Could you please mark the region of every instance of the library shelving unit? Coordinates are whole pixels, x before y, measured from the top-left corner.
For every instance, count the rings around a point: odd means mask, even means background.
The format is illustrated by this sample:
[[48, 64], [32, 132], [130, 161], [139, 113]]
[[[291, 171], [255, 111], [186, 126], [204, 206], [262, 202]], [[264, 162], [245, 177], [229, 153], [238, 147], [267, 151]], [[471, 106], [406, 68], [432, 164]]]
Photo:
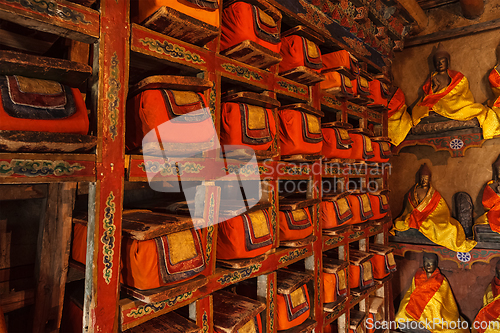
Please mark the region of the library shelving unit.
[[[279, 64], [263, 69], [238, 61], [220, 53], [220, 35], [203, 46], [197, 46], [154, 31], [130, 21], [130, 2], [126, 0], [101, 0], [86, 7], [68, 1], [0, 0], [0, 18], [36, 31], [47, 32], [65, 38], [68, 51], [58, 57], [89, 65], [87, 85], [83, 88], [91, 118], [90, 137], [97, 145], [85, 153], [40, 152], [32, 153], [0, 152], [0, 184], [8, 184], [11, 198], [30, 198], [37, 183], [48, 184], [43, 196], [47, 199], [40, 225], [42, 236], [37, 255], [35, 289], [25, 293], [24, 305], [35, 302], [35, 331], [57, 331], [60, 325], [71, 241], [71, 229], [75, 197], [88, 198], [88, 213], [85, 218], [88, 231], [87, 253], [84, 278], [83, 327], [84, 332], [117, 332], [145, 326], [158, 318], [174, 311], [190, 319], [201, 332], [214, 332], [213, 293], [223, 289], [237, 290], [239, 284], [251, 289], [249, 293], [267, 305], [261, 316], [265, 332], [277, 332], [276, 314], [278, 287], [277, 270], [284, 268], [300, 270], [312, 276], [308, 284], [311, 306], [310, 317], [305, 323], [286, 332], [322, 332], [326, 325], [337, 325], [338, 332], [348, 332], [351, 311], [369, 311], [371, 295], [383, 298], [386, 320], [390, 314], [390, 278], [379, 281], [363, 291], [349, 290], [344, 300], [327, 309], [323, 305], [322, 285], [323, 259], [327, 256], [349, 262], [351, 250], [369, 252], [371, 244], [388, 244], [389, 217], [324, 234], [320, 222], [321, 183], [326, 179], [365, 192], [372, 181], [387, 190], [388, 164], [359, 162], [362, 168], [352, 168], [352, 160], [322, 161], [320, 155], [299, 160], [274, 154], [266, 159], [259, 159], [257, 168], [241, 169], [241, 160], [228, 158], [220, 175], [211, 174], [203, 165], [219, 158], [211, 151], [201, 159], [194, 158], [172, 163], [160, 158], [125, 152], [125, 110], [128, 93], [143, 79], [152, 75], [175, 75], [208, 80], [213, 83], [203, 91], [218, 135], [221, 127], [221, 102], [232, 88], [260, 93], [285, 105], [295, 103], [304, 103], [326, 114], [323, 121], [343, 121], [363, 130], [374, 129], [378, 136], [387, 136], [387, 112], [370, 109], [321, 91], [319, 84], [305, 85], [279, 75]], [[120, 261], [123, 207], [140, 207], [133, 198], [140, 198], [139, 191], [148, 189], [148, 172], [156, 171], [155, 181], [165, 184], [181, 181], [196, 183], [204, 196], [202, 239], [207, 267], [202, 277], [152, 292], [139, 292], [120, 286]], [[217, 262], [217, 221], [222, 210], [220, 189], [227, 181], [262, 181], [265, 202], [260, 204], [268, 210], [273, 230], [273, 249], [263, 257], [239, 267], [228, 267]], [[320, 48], [323, 53], [346, 49], [364, 63], [370, 75], [381, 75], [385, 64], [380, 53], [389, 57], [407, 32], [396, 16], [387, 20], [373, 4], [348, 2], [357, 25], [371, 32], [371, 56], [367, 56], [362, 42], [350, 43], [347, 36], [341, 44], [325, 26], [316, 8], [321, 5], [335, 6], [329, 1], [256, 0], [252, 2], [282, 16], [282, 31], [300, 24], [309, 28], [326, 41]], [[279, 209], [287, 203], [280, 195], [283, 181], [308, 183], [301, 202], [309, 208], [313, 222], [313, 236], [307, 241], [290, 244], [279, 240]], [[5, 74], [9, 65], [0, 59], [0, 71]], [[272, 148], [279, 153], [279, 130]], [[274, 107], [273, 112], [278, 129], [278, 110]], [[220, 9], [234, 1], [223, 0]], [[167, 193], [153, 200], [168, 198]], [[51, 242], [56, 236], [61, 242]]]

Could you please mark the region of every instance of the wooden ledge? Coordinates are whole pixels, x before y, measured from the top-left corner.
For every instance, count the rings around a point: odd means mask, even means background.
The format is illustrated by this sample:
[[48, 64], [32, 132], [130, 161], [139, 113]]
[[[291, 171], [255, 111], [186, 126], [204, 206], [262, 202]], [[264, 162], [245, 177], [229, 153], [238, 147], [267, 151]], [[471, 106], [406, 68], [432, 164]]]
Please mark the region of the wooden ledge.
[[294, 104], [290, 104], [281, 106], [278, 110], [291, 110], [308, 113], [309, 114], [320, 117], [324, 117], [324, 113], [321, 111], [307, 104], [303, 103], [296, 103]]
[[247, 323], [255, 317], [266, 308], [266, 304], [249, 298], [225, 291], [218, 291], [213, 293], [213, 306], [214, 326], [218, 332], [227, 333], [232, 333], [236, 332]]
[[13, 152], [27, 152], [60, 153], [74, 153], [79, 152], [81, 153], [88, 152], [97, 146], [97, 137], [86, 135], [66, 133], [37, 132], [21, 131], [8, 131], [0, 130], [0, 151]]
[[217, 259], [217, 264], [220, 266], [227, 268], [236, 269], [240, 269], [260, 263], [266, 260], [269, 256], [270, 255], [275, 252], [275, 249], [272, 249], [259, 256], [253, 258], [233, 259]]
[[334, 127], [346, 129], [352, 129], [353, 127], [353, 125], [352, 124], [339, 121], [334, 121], [336, 122], [323, 123], [321, 124], [322, 128], [332, 128]]
[[336, 236], [341, 234], [352, 230], [352, 225], [345, 224], [340, 226], [328, 229], [322, 229], [323, 236], [324, 235], [331, 236]]
[[326, 257], [323, 257], [323, 272], [332, 274], [336, 273], [340, 270], [348, 268], [348, 263], [349, 262], [338, 259]]
[[280, 241], [280, 246], [297, 248], [305, 246], [312, 243], [317, 240], [317, 237], [315, 235], [311, 235], [303, 239], [296, 240], [292, 240]]
[[27, 77], [55, 81], [73, 87], [78, 87], [82, 86], [86, 79], [92, 75], [92, 68], [88, 65], [73, 61], [27, 54], [13, 51], [0, 50], [0, 74], [5, 75], [19, 75]]
[[181, 295], [187, 292], [193, 292], [200, 288], [204, 286], [208, 283], [208, 279], [205, 276], [201, 275], [192, 279], [172, 286], [168, 286], [145, 290], [141, 290], [130, 287], [122, 284], [122, 291], [127, 295], [146, 303], [154, 303], [164, 301], [168, 299], [176, 296]]
[[311, 332], [315, 329], [316, 325], [316, 321], [315, 321], [311, 319], [308, 319], [299, 325], [286, 330], [278, 331], [281, 333], [307, 333]]
[[154, 76], [150, 76], [142, 80], [130, 88], [128, 97], [131, 97], [145, 90], [156, 89], [162, 89], [185, 90], [191, 91], [202, 92], [208, 89], [213, 87], [213, 83], [211, 81], [195, 77], [180, 76], [168, 75], [156, 75]]
[[270, 109], [273, 109], [281, 106], [281, 103], [277, 100], [268, 96], [259, 93], [251, 92], [246, 92], [242, 92], [234, 93], [221, 97], [221, 102], [233, 102], [249, 104], [258, 106]]
[[143, 332], [152, 333], [197, 333], [201, 332], [201, 328], [194, 322], [180, 315], [175, 312], [171, 312], [149, 320], [141, 325], [137, 326], [126, 331], [128, 333], [145, 333]]
[[346, 302], [347, 297], [345, 296], [341, 297], [337, 297], [339, 298], [334, 302], [326, 303], [323, 304], [323, 311], [326, 312], [331, 312], [329, 313], [335, 312], [338, 307], [343, 303]]
[[312, 275], [307, 273], [303, 272], [294, 271], [286, 269], [279, 269], [277, 272], [277, 290], [278, 294], [290, 294], [298, 288], [304, 285], [311, 279], [312, 279]]
[[272, 51], [260, 45], [253, 41], [247, 40], [221, 51], [220, 54], [222, 55], [241, 62], [261, 69], [265, 69], [282, 61], [282, 56], [278, 53]]
[[349, 78], [350, 80], [354, 80], [356, 79], [356, 75], [352, 73], [350, 69], [344, 66], [339, 66], [339, 67], [324, 69], [323, 69], [321, 73], [324, 74], [326, 74], [334, 71]]
[[299, 66], [295, 68], [281, 73], [279, 75], [286, 78], [291, 80], [308, 86], [313, 85], [326, 79], [324, 75], [304, 66]]
[[298, 25], [286, 31], [281, 33], [281, 37], [284, 37], [292, 35], [296, 35], [302, 37], [303, 37], [318, 45], [322, 45], [325, 41], [322, 35], [321, 35], [315, 31], [310, 28], [306, 26], [300, 25]]

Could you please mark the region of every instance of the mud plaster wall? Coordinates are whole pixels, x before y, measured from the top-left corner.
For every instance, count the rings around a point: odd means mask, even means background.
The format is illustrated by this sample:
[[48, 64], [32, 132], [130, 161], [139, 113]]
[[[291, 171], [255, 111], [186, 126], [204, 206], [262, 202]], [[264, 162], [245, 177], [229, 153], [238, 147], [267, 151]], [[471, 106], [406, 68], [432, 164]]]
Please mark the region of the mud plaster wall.
[[[469, 148], [462, 158], [452, 158], [448, 152], [435, 152], [432, 147], [420, 146], [404, 148], [399, 155], [392, 158], [392, 173], [389, 181], [391, 209], [394, 217], [399, 216], [402, 209], [404, 196], [415, 182], [415, 176], [421, 164], [427, 163], [431, 170], [433, 186], [439, 191], [448, 204], [453, 209], [452, 197], [456, 192], [463, 191], [467, 192], [473, 198], [475, 219], [484, 212], [481, 203], [482, 193], [485, 183], [492, 178], [492, 164], [500, 153], [500, 139], [493, 139], [485, 142], [481, 148]], [[499, 30], [492, 31], [441, 42], [451, 56], [451, 64], [450, 68], [462, 72], [469, 80], [471, 90], [477, 102], [483, 103], [492, 96], [487, 77], [489, 73], [496, 63], [495, 48], [500, 42]], [[494, 275], [495, 258], [490, 264], [477, 263], [472, 266], [472, 270], [459, 269], [455, 263], [443, 261], [440, 266], [450, 283], [463, 315], [472, 320], [481, 307], [483, 292]], [[437, 44], [430, 44], [406, 49], [397, 55], [392, 67], [396, 83], [405, 92], [407, 105], [411, 105], [417, 100], [419, 92], [432, 67], [430, 55]], [[400, 300], [411, 283], [411, 279], [422, 261], [421, 255], [407, 254], [406, 258], [398, 258], [399, 271], [394, 280], [393, 289], [396, 312]]]

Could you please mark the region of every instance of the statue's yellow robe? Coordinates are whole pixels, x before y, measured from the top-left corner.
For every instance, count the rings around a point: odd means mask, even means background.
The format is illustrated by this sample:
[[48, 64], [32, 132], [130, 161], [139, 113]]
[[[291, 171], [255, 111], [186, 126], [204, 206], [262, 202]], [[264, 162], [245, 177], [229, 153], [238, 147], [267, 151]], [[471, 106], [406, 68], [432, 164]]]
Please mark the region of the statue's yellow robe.
[[407, 195], [405, 202], [405, 208], [401, 216], [396, 219], [391, 233], [394, 235], [394, 230], [401, 231], [405, 231], [411, 228], [419, 230], [422, 234], [435, 243], [456, 252], [468, 252], [474, 248], [477, 243], [476, 241], [466, 239], [464, 231], [459, 222], [451, 217], [449, 208], [444, 200], [439, 193], [430, 184], [425, 198], [418, 204], [416, 193], [416, 184]]
[[494, 277], [493, 281], [489, 284], [487, 288], [483, 297], [483, 308], [479, 312], [475, 318], [472, 330], [473, 333], [495, 333], [500, 332], [500, 281], [498, 278]]
[[397, 146], [403, 141], [413, 126], [411, 117], [408, 113], [404, 94], [399, 87], [388, 104], [389, 109], [388, 114], [388, 135], [391, 141], [391, 143]]
[[[421, 120], [428, 115], [431, 110], [443, 116], [451, 119], [464, 121], [477, 118], [483, 131], [483, 135], [484, 139], [490, 139], [496, 136], [500, 135], [500, 109], [493, 109], [475, 102], [473, 95], [469, 88], [469, 84], [467, 78], [461, 73], [456, 71], [448, 70], [448, 74], [452, 80], [448, 86], [435, 93], [432, 92], [431, 85], [431, 78], [427, 80], [423, 87], [425, 95], [412, 110], [412, 115], [413, 125], [417, 125]], [[434, 72], [431, 77], [438, 74]]]
[[440, 272], [438, 267], [428, 279], [422, 267], [416, 273], [409, 288], [401, 302], [397, 313], [395, 319], [399, 327], [403, 328], [404, 323], [415, 321], [422, 323], [422, 327], [424, 327], [432, 332], [447, 333], [466, 333], [470, 330], [465, 328], [466, 323], [458, 324], [464, 320], [460, 317], [458, 308], [449, 284], [447, 280]]

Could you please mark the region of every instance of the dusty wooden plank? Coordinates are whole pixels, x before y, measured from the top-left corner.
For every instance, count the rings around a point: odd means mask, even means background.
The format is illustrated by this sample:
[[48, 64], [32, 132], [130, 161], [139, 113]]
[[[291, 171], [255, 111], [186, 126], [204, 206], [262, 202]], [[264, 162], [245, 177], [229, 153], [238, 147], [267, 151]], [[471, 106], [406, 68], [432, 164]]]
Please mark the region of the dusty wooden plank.
[[316, 321], [315, 321], [311, 319], [308, 319], [301, 324], [286, 330], [280, 331], [280, 333], [307, 333], [312, 332], [316, 325]]
[[280, 241], [280, 246], [291, 247], [292, 247], [296, 248], [305, 246], [316, 241], [318, 236], [312, 235], [309, 236], [303, 239], [295, 240]]
[[5, 75], [19, 75], [34, 78], [56, 81], [60, 83], [65, 84], [71, 87], [80, 87], [92, 73], [92, 68], [88, 65], [68, 60], [46, 57], [31, 55], [14, 51], [0, 50], [0, 74]]
[[271, 108], [269, 109], [280, 107], [281, 103], [275, 99], [262, 94], [251, 92], [237, 92], [239, 93], [234, 93], [222, 96], [221, 102], [236, 102], [250, 104], [260, 106], [266, 108]]
[[128, 330], [126, 331], [129, 333], [197, 333], [201, 331], [201, 328], [197, 326], [194, 322], [174, 312], [171, 312], [153, 319], [145, 323]]
[[289, 70], [285, 72], [281, 72], [280, 75], [286, 78], [299, 83], [310, 86], [325, 80], [325, 76], [314, 71], [304, 66], [300, 66], [293, 69]]
[[9, 200], [18, 200], [33, 199], [42, 198], [46, 197], [47, 189], [46, 185], [0, 185], [0, 201]]
[[406, 48], [430, 43], [434, 43], [439, 41], [452, 39], [470, 35], [491, 30], [500, 28], [500, 18], [485, 22], [448, 30], [440, 31], [430, 34], [416, 37], [405, 40], [405, 46]]
[[162, 89], [185, 90], [201, 92], [213, 87], [213, 83], [208, 80], [203, 79], [195, 77], [180, 76], [168, 75], [153, 75], [155, 76], [150, 76], [142, 80], [130, 88], [129, 93], [129, 98], [145, 90], [152, 89]]
[[88, 43], [92, 43], [96, 41], [99, 35], [99, 13], [94, 10], [67, 2], [63, 1], [51, 1], [49, 5], [43, 2], [39, 2], [15, 0], [6, 1], [2, 0], [0, 3], [0, 19], [9, 21], [31, 28]]
[[5, 314], [6, 313], [34, 304], [35, 294], [35, 289], [30, 289], [28, 290], [24, 290], [10, 293], [6, 295], [2, 295], [0, 299], [0, 306]]
[[311, 279], [312, 279], [312, 275], [302, 272], [295, 271], [284, 269], [279, 269], [277, 272], [277, 290], [279, 294], [289, 294], [306, 283]]
[[71, 219], [76, 190], [76, 183], [69, 182], [67, 183], [53, 184], [49, 185], [45, 208], [40, 223], [37, 257], [35, 272], [37, 280], [35, 312], [33, 326], [33, 332], [45, 332], [59, 329], [63, 306], [65, 286], [68, 268], [68, 263], [71, 244], [71, 234], [72, 226]]
[[227, 333], [235, 333], [248, 322], [267, 307], [264, 303], [242, 296], [225, 291], [220, 291], [213, 293], [213, 305], [214, 325], [218, 332]]
[[279, 108], [279, 110], [294, 110], [311, 114], [320, 117], [324, 117], [324, 113], [322, 111], [312, 107], [310, 105], [303, 103], [297, 103], [293, 104], [290, 104], [284, 105]]
[[187, 292], [193, 292], [202, 287], [208, 283], [208, 279], [204, 276], [198, 276], [194, 278], [185, 282], [180, 283], [176, 285], [157, 288], [156, 289], [142, 290], [136, 289], [122, 284], [122, 291], [128, 295], [141, 301], [146, 303], [150, 303], [161, 302], [178, 295], [181, 295]]
[[21, 131], [8, 131], [0, 130], [0, 151], [15, 152], [31, 152], [36, 153], [40, 152], [61, 153], [68, 153], [87, 152], [93, 149], [97, 144], [97, 137], [86, 135], [66, 133], [33, 132]]
[[260, 45], [253, 41], [249, 40], [246, 40], [238, 44], [228, 48], [222, 51], [221, 54], [228, 57], [246, 64], [262, 69], [266, 69], [275, 64], [279, 63], [283, 59], [281, 55], [266, 48]]

